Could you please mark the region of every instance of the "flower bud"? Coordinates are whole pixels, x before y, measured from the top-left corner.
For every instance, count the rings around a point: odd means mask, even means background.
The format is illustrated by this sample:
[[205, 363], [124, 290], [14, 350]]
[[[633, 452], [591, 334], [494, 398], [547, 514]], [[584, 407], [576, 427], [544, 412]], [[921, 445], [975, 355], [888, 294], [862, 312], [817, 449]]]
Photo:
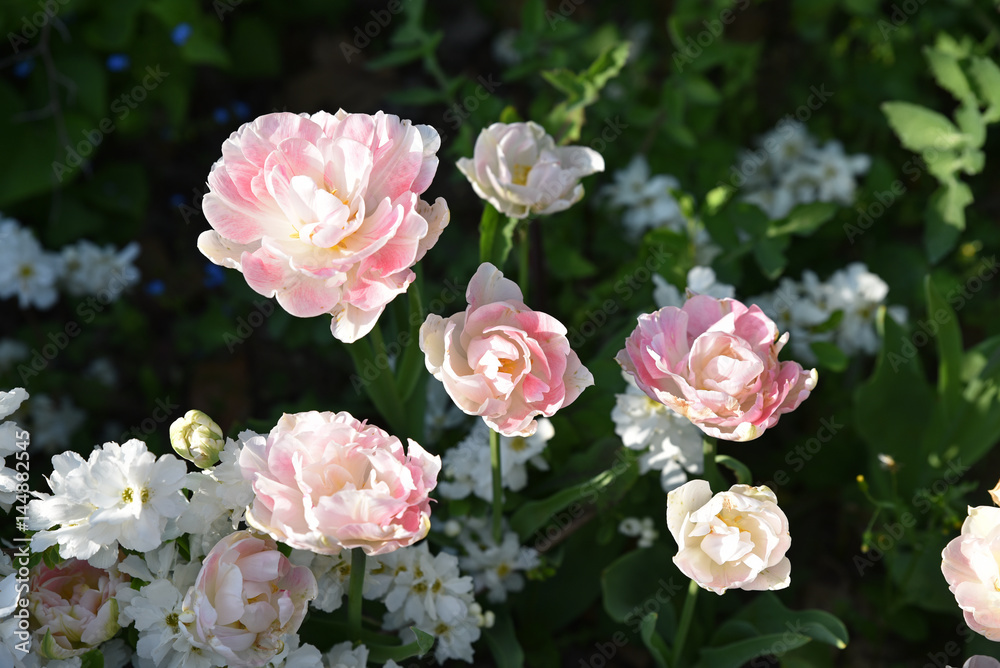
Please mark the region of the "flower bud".
[[225, 447], [225, 439], [218, 424], [202, 411], [196, 410], [190, 410], [182, 417], [174, 421], [169, 428], [170, 441], [173, 448], [180, 457], [192, 462], [200, 468], [209, 468], [219, 461], [219, 452]]

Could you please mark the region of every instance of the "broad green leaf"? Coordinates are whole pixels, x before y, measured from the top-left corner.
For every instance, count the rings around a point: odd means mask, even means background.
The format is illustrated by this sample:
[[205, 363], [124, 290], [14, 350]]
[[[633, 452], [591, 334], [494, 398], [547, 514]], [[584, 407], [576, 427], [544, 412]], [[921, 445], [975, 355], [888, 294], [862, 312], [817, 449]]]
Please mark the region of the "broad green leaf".
[[770, 237], [780, 236], [794, 233], [802, 235], [811, 234], [834, 216], [839, 208], [837, 204], [829, 202], [815, 202], [797, 206], [782, 220], [774, 222], [766, 234]]
[[81, 658], [81, 668], [104, 668], [104, 659], [103, 655], [99, 649], [94, 649], [84, 654]]
[[909, 469], [918, 468], [924, 464], [913, 459], [914, 444], [921, 442], [925, 434], [925, 423], [920, 420], [887, 420], [885, 416], [929, 416], [936, 402], [935, 393], [926, 380], [918, 354], [918, 350], [910, 333], [889, 317], [884, 307], [879, 309], [877, 327], [882, 343], [873, 374], [854, 393], [855, 422], [859, 433], [873, 451], [889, 454], [899, 461], [913, 462]]
[[764, 275], [771, 280], [777, 279], [784, 271], [787, 261], [784, 251], [789, 244], [789, 236], [762, 239], [753, 246], [753, 253], [759, 267]]
[[705, 195], [704, 204], [704, 209], [707, 214], [713, 215], [719, 211], [731, 198], [735, 194], [736, 189], [730, 186], [722, 185], [711, 190]]
[[502, 611], [497, 615], [493, 626], [482, 631], [498, 668], [521, 668], [525, 661], [524, 653], [518, 640], [512, 619], [508, 612]]
[[985, 120], [990, 123], [1000, 120], [1000, 68], [990, 59], [983, 57], [973, 57], [971, 62], [970, 71], [978, 87], [980, 100], [988, 107], [985, 113]]
[[937, 263], [943, 258], [954, 248], [961, 233], [961, 229], [944, 221], [942, 214], [942, 200], [947, 188], [941, 185], [931, 196], [924, 213], [926, 226], [924, 242], [929, 260], [933, 263]]
[[[701, 649], [699, 666], [706, 668], [738, 668], [755, 657], [774, 654], [778, 655], [814, 640], [842, 649], [846, 647], [849, 635], [846, 628], [841, 621], [829, 613], [819, 610], [792, 611], [786, 608], [774, 593], [763, 593], [737, 613], [733, 620], [739, 625], [734, 628], [725, 628], [733, 622], [724, 623], [710, 641], [711, 646]], [[738, 638], [752, 631], [756, 631], [756, 637]]]
[[938, 394], [952, 418], [957, 411], [957, 403], [961, 401], [962, 387], [961, 378], [964, 358], [961, 333], [957, 317], [954, 311], [937, 289], [928, 275], [925, 279], [925, 287], [928, 315], [926, 321], [921, 321], [921, 328], [931, 329], [935, 338], [939, 360], [938, 383]]
[[672, 562], [673, 553], [660, 543], [653, 546], [628, 552], [607, 565], [601, 575], [602, 598], [604, 609], [613, 620], [625, 624], [634, 630], [642, 619], [652, 611], [659, 615], [657, 626], [659, 633], [666, 638], [673, 638], [676, 628], [675, 600], [684, 596], [687, 580], [679, 576]]
[[986, 136], [986, 122], [975, 101], [970, 98], [957, 109], [955, 113], [955, 119], [962, 132], [968, 135], [970, 145], [977, 148], [983, 146]]
[[837, 372], [843, 371], [847, 367], [849, 360], [848, 356], [834, 343], [825, 341], [815, 341], [810, 344], [810, 348], [816, 356], [818, 366], [822, 368]]
[[924, 53], [929, 63], [931, 71], [937, 83], [943, 88], [947, 90], [961, 103], [973, 95], [967, 79], [960, 66], [957, 57], [925, 46]]
[[939, 151], [960, 147], [967, 139], [948, 118], [939, 113], [918, 105], [905, 102], [887, 102], [882, 104], [882, 109], [889, 121], [890, 125], [899, 138], [904, 147], [917, 152], [932, 148]]
[[658, 617], [657, 613], [650, 613], [642, 619], [640, 630], [641, 639], [651, 654], [656, 664], [661, 668], [669, 668], [669, 649], [666, 644], [656, 631], [656, 626]]
[[502, 111], [499, 118], [499, 122], [504, 123], [511, 123], [520, 122], [523, 120], [518, 113], [514, 106], [508, 105]]

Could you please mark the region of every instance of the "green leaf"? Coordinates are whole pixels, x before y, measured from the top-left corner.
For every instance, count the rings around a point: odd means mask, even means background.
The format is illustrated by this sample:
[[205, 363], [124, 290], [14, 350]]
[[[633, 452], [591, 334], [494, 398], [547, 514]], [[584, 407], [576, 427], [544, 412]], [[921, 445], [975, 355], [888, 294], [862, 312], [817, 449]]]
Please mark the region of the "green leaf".
[[841, 621], [829, 613], [819, 610], [794, 611], [786, 608], [775, 594], [768, 592], [761, 594], [717, 630], [710, 642], [711, 646], [702, 648], [698, 665], [707, 668], [738, 668], [755, 657], [767, 655], [778, 655], [814, 640], [842, 649], [846, 647], [849, 638], [847, 630]]
[[972, 91], [956, 57], [936, 49], [925, 47], [924, 54], [929, 63], [932, 74], [939, 85], [950, 92], [957, 100], [961, 102], [973, 96]]
[[227, 69], [231, 67], [231, 60], [229, 55], [220, 43], [218, 37], [198, 30], [196, 25], [196, 28], [188, 39], [179, 49], [184, 60], [190, 63], [212, 65]]
[[978, 148], [984, 146], [986, 135], [986, 122], [974, 101], [970, 99], [961, 105], [955, 112], [955, 118], [961, 131], [969, 137], [969, 141], [970, 147]]
[[797, 206], [783, 220], [773, 222], [766, 235], [772, 237], [790, 234], [808, 235], [813, 233], [834, 216], [839, 208], [837, 204], [830, 202], [816, 202]]
[[104, 657], [100, 650], [95, 648], [81, 656], [81, 668], [104, 668]]
[[483, 634], [496, 662], [497, 668], [520, 668], [524, 666], [525, 656], [517, 637], [512, 619], [508, 612], [500, 612], [496, 617], [494, 625], [490, 628], [484, 629]]
[[777, 279], [783, 272], [788, 260], [783, 253], [789, 244], [789, 236], [763, 239], [753, 246], [753, 253], [759, 267], [764, 275], [771, 280]]
[[389, 660], [399, 662], [414, 657], [422, 656], [430, 650], [434, 643], [435, 637], [414, 626], [409, 629], [417, 636], [414, 641], [405, 645], [393, 646], [368, 643], [369, 655], [369, 661], [383, 664]]
[[514, 106], [508, 104], [501, 112], [499, 118], [499, 122], [509, 124], [511, 123], [522, 122], [522, 119]]
[[641, 639], [651, 654], [656, 664], [661, 668], [669, 668], [668, 658], [670, 654], [669, 649], [666, 644], [656, 631], [656, 625], [658, 617], [657, 613], [650, 613], [642, 619], [640, 630]]
[[961, 399], [962, 391], [963, 348], [960, 328], [956, 314], [937, 289], [928, 275], [925, 279], [925, 288], [928, 311], [928, 322], [935, 325], [935, 336], [939, 361], [938, 384], [938, 394], [949, 414], [954, 417]]
[[816, 356], [818, 366], [833, 371], [838, 372], [842, 371], [847, 367], [849, 360], [848, 356], [835, 344], [831, 342], [821, 341], [815, 341], [810, 344], [810, 348]]
[[392, 92], [387, 97], [396, 104], [422, 106], [446, 102], [448, 98], [443, 91], [435, 88], [423, 87], [408, 87]]
[[715, 458], [715, 462], [727, 468], [733, 472], [739, 484], [751, 484], [753, 477], [749, 468], [743, 463], [731, 456], [723, 454], [717, 454]]
[[711, 190], [705, 195], [704, 202], [704, 210], [707, 215], [715, 215], [732, 197], [735, 193], [736, 189], [730, 186], [722, 185]]
[[673, 553], [660, 543], [653, 546], [628, 552], [606, 566], [601, 575], [602, 600], [604, 609], [614, 621], [628, 625], [634, 630], [636, 624], [649, 612], [658, 613], [657, 627], [660, 634], [671, 639], [676, 631], [676, 617], [674, 599], [686, 592], [686, 579], [679, 578], [671, 560]]
[[913, 461], [904, 471], [922, 466], [922, 461], [914, 458], [914, 444], [920, 443], [925, 435], [925, 423], [920, 420], [886, 420], [887, 415], [929, 416], [936, 401], [935, 393], [926, 380], [915, 345], [908, 332], [887, 315], [884, 307], [879, 309], [877, 324], [882, 344], [873, 375], [854, 392], [855, 423], [859, 433], [874, 451], [888, 454], [900, 461]]
[[560, 137], [561, 144], [578, 140], [584, 120], [584, 108], [596, 102], [603, 87], [620, 72], [627, 59], [630, 46], [629, 42], [620, 42], [605, 49], [585, 71], [575, 73], [567, 69], [546, 70], [541, 72], [542, 77], [551, 85], [565, 94], [566, 100], [558, 104], [549, 114], [548, 123], [553, 134]]
[[575, 502], [595, 503], [600, 495], [609, 492], [616, 486], [626, 488], [632, 484], [638, 475], [637, 460], [631, 451], [624, 450], [620, 453], [625, 457], [626, 469], [618, 471], [614, 467], [600, 473], [586, 481], [561, 490], [544, 499], [527, 502], [518, 509], [511, 518], [510, 523], [511, 527], [524, 541], [545, 525], [554, 515]]
[[963, 182], [955, 180], [947, 185], [942, 196], [936, 203], [943, 221], [961, 230], [965, 228], [965, 208], [973, 202], [974, 197], [969, 186]]
[[1000, 68], [992, 60], [982, 57], [973, 57], [971, 62], [970, 71], [978, 87], [980, 99], [987, 108], [985, 115], [985, 121], [991, 123], [1000, 120]]
[[945, 186], [941, 186], [931, 195], [925, 213], [925, 219], [926, 227], [924, 240], [928, 258], [933, 263], [937, 263], [943, 258], [954, 248], [961, 233], [961, 229], [945, 221], [942, 214], [942, 200], [947, 190]]
[[939, 151], [960, 147], [966, 142], [966, 137], [948, 118], [939, 113], [918, 105], [905, 102], [885, 102], [881, 107], [894, 131], [900, 139], [903, 146], [913, 151], [919, 152], [932, 148]]

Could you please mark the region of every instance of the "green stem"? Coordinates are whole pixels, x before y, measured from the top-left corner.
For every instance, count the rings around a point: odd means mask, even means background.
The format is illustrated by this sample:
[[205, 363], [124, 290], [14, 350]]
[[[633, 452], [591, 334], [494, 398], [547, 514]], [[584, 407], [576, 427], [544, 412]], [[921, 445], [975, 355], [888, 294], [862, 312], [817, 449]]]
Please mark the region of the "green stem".
[[499, 433], [490, 429], [490, 444], [492, 475], [493, 497], [492, 505], [493, 509], [492, 527], [493, 537], [497, 545], [501, 543], [502, 530], [503, 491], [502, 486], [501, 455]]
[[530, 220], [518, 225], [519, 235], [519, 276], [518, 283], [523, 295], [523, 300], [527, 303], [528, 297], [529, 278], [530, 246], [529, 227], [531, 223]]
[[692, 619], [695, 606], [697, 593], [700, 588], [694, 580], [690, 580], [688, 590], [677, 631], [675, 638], [671, 664], [675, 668], [680, 668], [680, 661], [683, 651], [686, 638]]
[[403, 438], [408, 435], [408, 426], [402, 402], [398, 394], [394, 377], [385, 358], [385, 346], [377, 325], [372, 331], [372, 339], [375, 344], [375, 352], [366, 340], [360, 340], [346, 346], [354, 363], [357, 377], [375, 406], [396, 436]]
[[348, 622], [353, 640], [360, 640], [360, 635], [362, 628], [362, 615], [363, 587], [366, 565], [366, 556], [362, 548], [353, 548], [351, 552], [351, 566], [349, 582], [348, 605]]
[[718, 468], [716, 460], [716, 448], [717, 444], [715, 439], [710, 437], [703, 437], [704, 464], [705, 478], [715, 494], [729, 488], [725, 481]]

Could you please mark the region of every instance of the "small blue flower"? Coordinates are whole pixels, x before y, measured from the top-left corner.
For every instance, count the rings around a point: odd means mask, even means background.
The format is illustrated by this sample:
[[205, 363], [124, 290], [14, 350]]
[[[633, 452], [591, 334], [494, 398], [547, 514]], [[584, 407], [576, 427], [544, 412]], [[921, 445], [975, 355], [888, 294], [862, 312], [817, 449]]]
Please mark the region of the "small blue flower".
[[166, 287], [164, 282], [159, 279], [155, 279], [149, 282], [148, 282], [145, 288], [146, 293], [151, 296], [159, 296], [164, 294]]
[[25, 78], [33, 71], [35, 64], [34, 59], [27, 59], [19, 62], [14, 66], [13, 71], [14, 75], [19, 78]]
[[228, 110], [222, 107], [219, 107], [214, 110], [213, 114], [213, 118], [217, 124], [224, 124], [228, 122], [230, 117], [230, 114]]
[[192, 33], [192, 27], [187, 22], [178, 24], [174, 27], [171, 33], [171, 40], [178, 46], [182, 46], [190, 37]]
[[250, 108], [247, 104], [241, 101], [234, 101], [231, 105], [232, 110], [234, 115], [237, 120], [243, 120], [248, 118], [251, 112]]
[[176, 208], [181, 206], [185, 204], [186, 200], [184, 195], [180, 193], [176, 193], [170, 196], [169, 202], [171, 206]]
[[110, 54], [106, 61], [107, 70], [114, 72], [120, 72], [126, 70], [130, 64], [130, 59], [128, 55], [122, 53]]
[[205, 268], [205, 277], [203, 283], [206, 288], [212, 288], [221, 285], [225, 282], [225, 272], [223, 268], [213, 263], [206, 263]]

